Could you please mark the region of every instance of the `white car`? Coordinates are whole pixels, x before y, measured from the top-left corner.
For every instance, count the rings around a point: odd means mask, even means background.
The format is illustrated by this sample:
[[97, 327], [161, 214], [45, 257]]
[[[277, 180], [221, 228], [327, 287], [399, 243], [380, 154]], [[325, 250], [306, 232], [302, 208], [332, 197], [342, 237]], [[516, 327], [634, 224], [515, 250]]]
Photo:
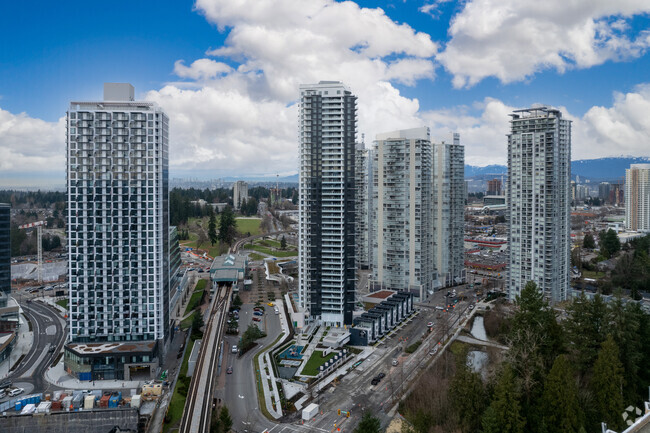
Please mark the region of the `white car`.
[[392, 362], [392, 366], [397, 366], [399, 363], [400, 362], [396, 359], [393, 359]]
[[231, 351], [233, 353], [238, 353], [238, 349], [237, 345], [233, 345]]
[[15, 388], [10, 391], [9, 392], [9, 396], [14, 397], [12, 396], [16, 396], [24, 392], [24, 389], [22, 388]]

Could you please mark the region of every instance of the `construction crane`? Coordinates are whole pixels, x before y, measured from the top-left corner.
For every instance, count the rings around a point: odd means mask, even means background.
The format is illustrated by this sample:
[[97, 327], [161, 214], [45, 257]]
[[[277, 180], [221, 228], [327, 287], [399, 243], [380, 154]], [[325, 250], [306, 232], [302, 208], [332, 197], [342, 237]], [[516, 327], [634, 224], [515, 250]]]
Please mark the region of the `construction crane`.
[[42, 272], [43, 268], [42, 247], [42, 238], [43, 226], [45, 225], [45, 221], [39, 221], [30, 223], [19, 226], [19, 229], [27, 229], [37, 227], [37, 250], [38, 264], [37, 269], [38, 279], [38, 283], [42, 285]]

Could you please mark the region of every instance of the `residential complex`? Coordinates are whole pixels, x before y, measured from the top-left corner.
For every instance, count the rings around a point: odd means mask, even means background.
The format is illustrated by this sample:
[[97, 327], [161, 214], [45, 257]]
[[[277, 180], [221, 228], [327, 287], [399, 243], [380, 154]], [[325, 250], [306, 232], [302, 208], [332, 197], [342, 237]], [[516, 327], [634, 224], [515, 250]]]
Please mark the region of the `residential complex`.
[[109, 379], [126, 379], [153, 375], [162, 357], [165, 344], [170, 334], [170, 285], [168, 191], [168, 117], [154, 102], [134, 101], [134, 88], [129, 84], [106, 83], [104, 87], [104, 101], [71, 102], [67, 116], [67, 163], [69, 278], [69, 339], [65, 352], [65, 368], [69, 373], [82, 380]]
[[322, 81], [317, 84], [300, 85], [299, 132], [300, 150], [299, 297], [300, 306], [309, 311], [311, 320], [319, 319], [327, 326], [339, 326], [352, 323], [355, 288], [355, 176], [356, 108], [356, 97], [342, 82]]
[[355, 161], [355, 196], [356, 224], [355, 228], [356, 250], [356, 265], [358, 269], [368, 269], [373, 259], [373, 249], [372, 242], [374, 237], [371, 222], [374, 218], [372, 215], [372, 203], [373, 185], [372, 178], [373, 156], [373, 151], [366, 148], [364, 143], [358, 143], [356, 146]]
[[508, 174], [507, 189], [509, 252], [509, 271], [507, 279], [507, 290], [511, 301], [517, 296], [529, 281], [533, 280], [551, 302], [566, 301], [569, 290], [570, 252], [570, 180], [571, 122], [562, 118], [560, 110], [544, 107], [517, 110], [511, 114], [511, 132], [508, 136]]
[[373, 234], [372, 285], [376, 288], [382, 288], [409, 292], [423, 300], [433, 291], [433, 282], [435, 277], [432, 232], [432, 152], [429, 127], [417, 128], [378, 134], [374, 146], [373, 164], [372, 229]]
[[238, 210], [241, 208], [241, 204], [248, 200], [248, 184], [244, 181], [238, 181], [233, 184], [233, 203], [234, 209]]
[[465, 282], [464, 251], [464, 220], [465, 202], [467, 194], [464, 177], [464, 148], [460, 143], [460, 135], [454, 132], [451, 143], [442, 142], [433, 144], [433, 239], [435, 263], [437, 278], [434, 284], [436, 288], [444, 287]]
[[645, 232], [650, 232], [650, 164], [632, 164], [629, 169], [626, 169], [625, 196], [625, 205], [626, 227], [628, 230]]
[[496, 179], [488, 180], [487, 183], [487, 188], [486, 195], [497, 196], [503, 195], [502, 194], [502, 181], [499, 179], [494, 178]]

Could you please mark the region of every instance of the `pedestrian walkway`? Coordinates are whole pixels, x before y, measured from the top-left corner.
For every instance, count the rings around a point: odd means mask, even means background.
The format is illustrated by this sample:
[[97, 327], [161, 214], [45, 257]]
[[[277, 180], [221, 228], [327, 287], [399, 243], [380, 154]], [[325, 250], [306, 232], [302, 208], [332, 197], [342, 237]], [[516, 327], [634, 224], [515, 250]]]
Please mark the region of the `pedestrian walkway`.
[[28, 354], [33, 345], [34, 339], [33, 331], [29, 331], [29, 325], [26, 319], [23, 315], [21, 308], [19, 316], [19, 325], [16, 337], [16, 342], [9, 357], [0, 363], [0, 379], [3, 379], [9, 376], [10, 370], [23, 356]]

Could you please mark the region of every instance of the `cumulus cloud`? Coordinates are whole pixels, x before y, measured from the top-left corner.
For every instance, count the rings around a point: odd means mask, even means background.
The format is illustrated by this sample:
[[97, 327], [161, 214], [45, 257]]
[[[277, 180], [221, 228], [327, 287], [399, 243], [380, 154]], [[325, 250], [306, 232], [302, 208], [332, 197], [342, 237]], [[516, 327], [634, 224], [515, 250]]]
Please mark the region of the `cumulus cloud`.
[[61, 118], [58, 122], [47, 122], [40, 119], [30, 117], [26, 113], [14, 114], [0, 108], [0, 172], [7, 174], [29, 172], [33, 173], [52, 172], [53, 167], [61, 177], [65, 172], [65, 118]]
[[330, 80], [344, 81], [359, 98], [359, 129], [369, 133], [419, 124], [419, 101], [401, 96], [394, 84], [415, 85], [418, 80], [435, 78], [434, 56], [438, 47], [427, 34], [415, 32], [409, 25], [395, 23], [380, 9], [361, 8], [354, 2], [275, 0], [262, 2], [251, 0], [198, 0], [194, 6], [209, 21], [228, 34], [225, 45], [205, 52], [210, 58], [197, 59], [187, 66], [181, 60], [175, 64], [174, 72], [186, 82], [170, 83], [162, 89], [148, 92], [147, 98], [158, 102], [171, 116], [171, 153], [179, 157], [170, 159], [176, 167], [227, 173], [267, 174], [271, 169], [281, 172], [298, 171], [297, 112], [296, 102], [299, 84]]
[[586, 68], [609, 61], [617, 61], [638, 57], [644, 53], [650, 45], [650, 31], [643, 30], [635, 34], [630, 29], [628, 22], [633, 16], [650, 12], [650, 3], [646, 0], [579, 0], [568, 2], [561, 0], [548, 0], [541, 2], [530, 2], [518, 0], [471, 0], [466, 3], [463, 8], [452, 20], [449, 30], [450, 40], [437, 58], [453, 76], [454, 87], [472, 86], [484, 78], [493, 76], [505, 83], [524, 79], [541, 70], [550, 68], [562, 72], [569, 68]]

